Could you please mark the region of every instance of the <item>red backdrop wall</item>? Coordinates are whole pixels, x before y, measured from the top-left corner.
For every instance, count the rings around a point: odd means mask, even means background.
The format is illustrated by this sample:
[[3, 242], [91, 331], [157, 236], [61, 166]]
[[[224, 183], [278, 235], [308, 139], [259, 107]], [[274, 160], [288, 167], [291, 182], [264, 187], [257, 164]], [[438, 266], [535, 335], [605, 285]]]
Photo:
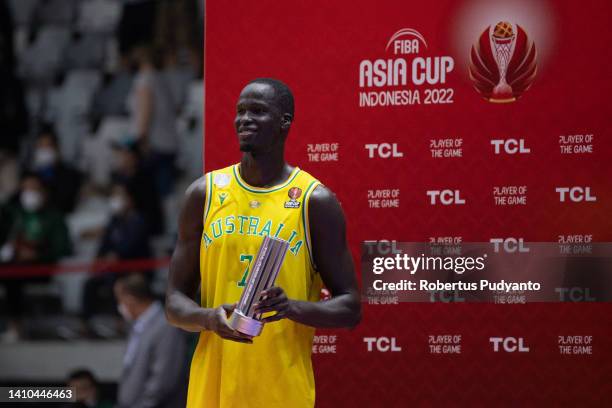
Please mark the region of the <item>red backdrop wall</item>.
[[[609, 30], [610, 5], [604, 1], [378, 1], [210, 1], [206, 5], [205, 62], [205, 171], [236, 163], [240, 158], [233, 126], [236, 99], [244, 84], [255, 77], [276, 77], [289, 84], [296, 98], [296, 114], [287, 145], [287, 161], [312, 173], [338, 195], [348, 219], [348, 234], [357, 265], [363, 240], [429, 241], [447, 237], [464, 242], [487, 242], [493, 238], [511, 238], [528, 242], [560, 242], [576, 238], [608, 243], [612, 238], [610, 110], [611, 81]], [[365, 304], [363, 323], [353, 331], [320, 331], [314, 345], [318, 406], [397, 406], [444, 403], [474, 405], [530, 402], [536, 405], [603, 405], [612, 396], [612, 309], [609, 303], [573, 303], [510, 305], [449, 303], [381, 305]], [[507, 20], [517, 35], [507, 75], [515, 102], [491, 103], [478, 92], [470, 75], [470, 52], [483, 32], [485, 48], [494, 41], [487, 28]], [[384, 72], [397, 58], [406, 61], [406, 83], [400, 75], [395, 82], [366, 69], [380, 59]], [[560, 336], [577, 336], [592, 346], [590, 354], [560, 354]], [[445, 78], [419, 84], [422, 64], [435, 62], [446, 61]], [[454, 335], [452, 343], [461, 346], [461, 353], [432, 354], [432, 336]], [[490, 337], [522, 339], [525, 351], [494, 351]], [[538, 69], [527, 90], [516, 78], [529, 63]], [[398, 92], [405, 103], [362, 106]], [[500, 79], [498, 67], [491, 64], [482, 77], [496, 85]], [[486, 49], [477, 49], [471, 61], [486, 58]], [[367, 196], [390, 194], [390, 201], [375, 201]], [[432, 205], [432, 195], [447, 190], [451, 191]], [[536, 47], [534, 56], [526, 55], [525, 44]]]

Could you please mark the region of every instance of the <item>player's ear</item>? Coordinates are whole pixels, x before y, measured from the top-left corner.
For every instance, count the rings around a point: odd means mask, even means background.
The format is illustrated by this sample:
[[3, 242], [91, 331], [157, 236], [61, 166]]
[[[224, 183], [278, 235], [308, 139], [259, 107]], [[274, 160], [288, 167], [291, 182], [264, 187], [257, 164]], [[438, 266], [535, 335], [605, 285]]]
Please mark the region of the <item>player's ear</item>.
[[284, 130], [288, 130], [290, 127], [293, 119], [292, 115], [288, 113], [284, 113], [281, 120], [281, 129]]

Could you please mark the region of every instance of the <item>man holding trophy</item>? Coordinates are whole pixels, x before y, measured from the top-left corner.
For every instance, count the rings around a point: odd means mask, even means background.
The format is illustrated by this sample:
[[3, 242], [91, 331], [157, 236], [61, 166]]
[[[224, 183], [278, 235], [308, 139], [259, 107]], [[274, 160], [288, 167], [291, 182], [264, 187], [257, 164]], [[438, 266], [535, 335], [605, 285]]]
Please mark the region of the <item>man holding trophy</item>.
[[[293, 95], [285, 84], [275, 79], [264, 78], [251, 81], [242, 91], [238, 100], [235, 123], [240, 149], [243, 153], [240, 163], [208, 173], [189, 186], [180, 216], [178, 241], [171, 262], [166, 306], [167, 320], [178, 327], [201, 334], [192, 360], [187, 407], [312, 407], [316, 398], [310, 351], [315, 327], [354, 327], [360, 320], [360, 302], [353, 261], [346, 242], [344, 214], [334, 194], [308, 173], [285, 162], [284, 146], [294, 115]], [[318, 301], [322, 284], [331, 292], [331, 299]], [[194, 299], [201, 289], [201, 307]]]

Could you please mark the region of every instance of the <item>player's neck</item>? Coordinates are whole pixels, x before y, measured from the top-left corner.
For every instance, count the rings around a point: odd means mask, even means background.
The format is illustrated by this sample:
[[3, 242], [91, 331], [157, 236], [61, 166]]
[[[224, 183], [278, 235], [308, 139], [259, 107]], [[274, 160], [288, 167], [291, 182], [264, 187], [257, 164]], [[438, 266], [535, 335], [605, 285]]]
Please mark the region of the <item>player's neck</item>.
[[289, 177], [293, 169], [285, 162], [283, 152], [278, 153], [274, 152], [266, 154], [253, 154], [249, 152], [243, 155], [240, 164], [240, 175], [243, 180], [250, 185], [256, 187], [268, 187], [281, 184]]

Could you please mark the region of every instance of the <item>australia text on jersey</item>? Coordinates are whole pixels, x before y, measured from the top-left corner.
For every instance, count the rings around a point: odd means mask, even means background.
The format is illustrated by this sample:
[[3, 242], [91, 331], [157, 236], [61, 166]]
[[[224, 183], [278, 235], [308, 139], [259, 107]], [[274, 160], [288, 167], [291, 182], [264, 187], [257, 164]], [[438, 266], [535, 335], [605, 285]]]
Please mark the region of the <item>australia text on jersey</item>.
[[[237, 234], [251, 236], [257, 235], [262, 237], [266, 235], [270, 236], [272, 230], [275, 230], [273, 237], [279, 238], [279, 236], [285, 227], [285, 223], [279, 223], [275, 229], [272, 220], [267, 220], [260, 229], [259, 227], [262, 223], [260, 218], [256, 216], [235, 215], [230, 215], [215, 220], [210, 223], [210, 231], [203, 233], [203, 241], [206, 249], [216, 240], [226, 234]], [[294, 255], [298, 254], [303, 244], [303, 240], [299, 240], [293, 244], [293, 240], [298, 236], [298, 231], [292, 230], [287, 239], [290, 246], [289, 251]], [[282, 234], [286, 237], [286, 232]]]

